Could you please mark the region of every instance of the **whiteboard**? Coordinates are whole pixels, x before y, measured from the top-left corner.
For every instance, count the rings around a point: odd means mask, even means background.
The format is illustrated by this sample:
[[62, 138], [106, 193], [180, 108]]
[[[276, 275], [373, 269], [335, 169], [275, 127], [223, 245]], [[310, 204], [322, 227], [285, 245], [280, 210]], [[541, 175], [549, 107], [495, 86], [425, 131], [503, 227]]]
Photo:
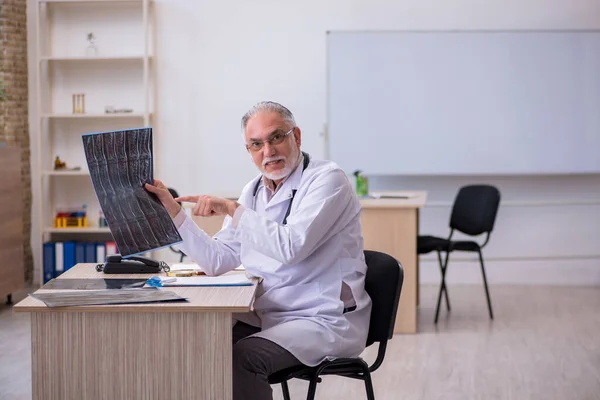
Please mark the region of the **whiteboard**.
[[359, 169], [370, 175], [556, 174], [600, 172], [600, 31], [528, 32], [404, 32], [329, 32], [327, 36], [327, 62], [328, 144], [329, 156], [349, 173]]

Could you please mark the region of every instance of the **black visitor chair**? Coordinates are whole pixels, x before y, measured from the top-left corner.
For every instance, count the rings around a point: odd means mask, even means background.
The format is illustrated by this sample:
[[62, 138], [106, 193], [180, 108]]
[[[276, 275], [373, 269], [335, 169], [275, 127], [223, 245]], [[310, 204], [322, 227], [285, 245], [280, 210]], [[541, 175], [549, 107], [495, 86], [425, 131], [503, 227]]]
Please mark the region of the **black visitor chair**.
[[[454, 251], [477, 252], [479, 257], [490, 318], [493, 319], [493, 313], [485, 271], [484, 263], [481, 250], [488, 242], [493, 229], [500, 201], [500, 193], [498, 189], [489, 185], [470, 185], [461, 188], [455, 199], [450, 220], [450, 231], [448, 239], [431, 236], [419, 236], [417, 243], [417, 254], [426, 254], [433, 251], [437, 252], [441, 273], [441, 284], [438, 296], [435, 318], [437, 324], [441, 303], [442, 295], [444, 295], [448, 311], [450, 311], [450, 305], [445, 281], [450, 253]], [[455, 230], [471, 236], [475, 236], [486, 233], [486, 237], [484, 243], [480, 245], [474, 241], [451, 241], [452, 236]], [[444, 263], [442, 261], [441, 252], [446, 252]]]
[[343, 358], [323, 362], [319, 365], [314, 367], [303, 366], [290, 368], [273, 374], [269, 377], [269, 383], [274, 384], [281, 383], [284, 399], [290, 400], [290, 396], [287, 381], [293, 378], [303, 379], [309, 381], [308, 400], [315, 399], [317, 384], [321, 382], [320, 376], [329, 375], [334, 375], [363, 380], [365, 384], [368, 400], [375, 400], [371, 377], [371, 373], [380, 367], [383, 361], [388, 340], [392, 338], [396, 315], [404, 276], [402, 266], [392, 257], [384, 253], [366, 250], [365, 257], [367, 268], [365, 283], [365, 288], [372, 301], [372, 308], [369, 331], [366, 346], [379, 342], [378, 353], [375, 362], [370, 366], [361, 358]]

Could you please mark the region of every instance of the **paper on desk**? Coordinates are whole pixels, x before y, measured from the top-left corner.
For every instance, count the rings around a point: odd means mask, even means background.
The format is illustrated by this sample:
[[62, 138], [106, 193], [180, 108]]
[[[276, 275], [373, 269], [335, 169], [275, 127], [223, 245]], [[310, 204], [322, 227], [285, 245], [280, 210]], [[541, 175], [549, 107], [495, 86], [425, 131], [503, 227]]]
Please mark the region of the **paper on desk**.
[[74, 306], [99, 305], [144, 303], [176, 301], [186, 301], [186, 299], [170, 291], [166, 291], [147, 289], [122, 289], [120, 290], [109, 289], [105, 290], [60, 291], [36, 292], [28, 295], [43, 302], [49, 307]]
[[[202, 270], [197, 263], [177, 263], [170, 266], [170, 271], [187, 270], [201, 271]], [[238, 271], [242, 270], [241, 271], [245, 270], [244, 266], [240, 264], [240, 266], [234, 269], [234, 270]]]
[[182, 277], [178, 278], [174, 281], [168, 282], [164, 282], [162, 286], [164, 287], [181, 286], [250, 286], [254, 283], [244, 274], [225, 274], [227, 275], [213, 276], [206, 276]]
[[178, 263], [170, 265], [170, 271], [189, 270], [199, 271], [202, 269], [195, 263]]
[[369, 193], [368, 198], [381, 199], [395, 199], [393, 198], [403, 199], [414, 198], [418, 196], [416, 193], [409, 192], [405, 192], [397, 193], [392, 192], [388, 193], [384, 192], [382, 193]]

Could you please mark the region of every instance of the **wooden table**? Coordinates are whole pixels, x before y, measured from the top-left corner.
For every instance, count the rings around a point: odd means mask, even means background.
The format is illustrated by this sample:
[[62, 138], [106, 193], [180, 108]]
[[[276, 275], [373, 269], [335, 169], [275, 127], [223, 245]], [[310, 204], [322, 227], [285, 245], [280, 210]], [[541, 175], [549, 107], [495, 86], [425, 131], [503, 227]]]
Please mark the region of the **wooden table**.
[[[188, 299], [187, 303], [182, 302], [49, 308], [42, 302], [29, 297], [14, 306], [15, 312], [31, 312], [32, 368], [33, 399], [232, 399], [232, 312], [249, 312], [257, 285], [233, 287], [171, 287], [160, 290], [170, 290]], [[110, 275], [96, 272], [93, 264], [78, 264], [57, 279], [80, 278], [147, 278], [153, 275]]]
[[405, 199], [360, 199], [363, 208], [362, 217], [362, 226], [365, 249], [384, 252], [394, 257], [402, 264], [404, 271], [404, 280], [394, 331], [396, 333], [417, 333], [418, 279], [417, 237], [419, 233], [419, 211], [425, 204], [427, 197], [427, 192], [377, 192], [383, 194], [409, 197]]
[[[394, 332], [399, 333], [417, 333], [418, 276], [417, 238], [419, 231], [419, 210], [425, 205], [427, 198], [427, 193], [422, 191], [395, 191], [393, 192], [378, 192], [378, 194], [401, 196], [405, 196], [409, 198], [383, 199], [361, 199], [362, 210], [362, 226], [365, 249], [385, 252], [396, 258], [403, 265], [405, 276]], [[206, 232], [211, 236], [220, 230], [223, 222], [223, 217], [193, 217], [194, 221]]]

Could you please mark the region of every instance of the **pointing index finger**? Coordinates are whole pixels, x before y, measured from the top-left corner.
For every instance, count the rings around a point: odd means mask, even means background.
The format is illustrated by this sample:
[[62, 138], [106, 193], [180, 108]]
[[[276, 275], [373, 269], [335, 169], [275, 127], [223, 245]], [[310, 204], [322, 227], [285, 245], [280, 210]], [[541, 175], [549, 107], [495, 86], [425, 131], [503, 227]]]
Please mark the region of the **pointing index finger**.
[[175, 201], [180, 202], [188, 202], [195, 203], [198, 201], [199, 197], [200, 196], [183, 196], [175, 198]]

